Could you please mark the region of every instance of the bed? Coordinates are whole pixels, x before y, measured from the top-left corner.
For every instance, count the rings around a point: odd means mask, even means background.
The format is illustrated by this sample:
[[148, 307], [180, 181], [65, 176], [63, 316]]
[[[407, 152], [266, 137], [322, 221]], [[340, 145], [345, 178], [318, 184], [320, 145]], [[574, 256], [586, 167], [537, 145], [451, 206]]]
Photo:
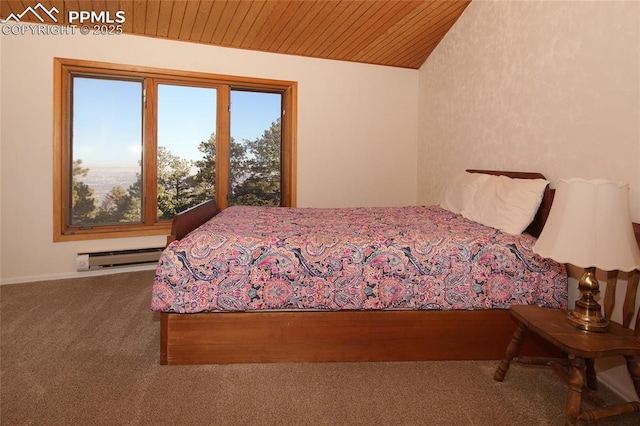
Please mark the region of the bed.
[[[158, 264], [153, 286], [152, 310], [160, 316], [160, 364], [454, 360], [501, 359], [516, 326], [507, 309], [513, 303], [567, 308], [567, 278], [565, 266], [539, 257], [530, 251], [545, 222], [554, 194], [540, 173], [468, 170], [463, 173], [474, 180], [506, 176], [509, 182], [536, 183], [542, 189], [526, 231], [504, 232], [470, 219], [490, 214], [490, 220], [504, 213], [488, 197], [476, 195], [483, 184], [457, 186], [448, 205], [396, 207], [326, 209], [234, 206], [219, 212], [214, 199], [177, 215], [172, 222], [172, 234]], [[559, 354], [542, 340], [527, 339], [521, 353], [533, 356], [554, 356]], [[453, 206], [462, 199], [474, 199], [484, 209], [459, 212]], [[503, 199], [505, 188], [493, 192]], [[507, 205], [520, 205], [517, 197]]]

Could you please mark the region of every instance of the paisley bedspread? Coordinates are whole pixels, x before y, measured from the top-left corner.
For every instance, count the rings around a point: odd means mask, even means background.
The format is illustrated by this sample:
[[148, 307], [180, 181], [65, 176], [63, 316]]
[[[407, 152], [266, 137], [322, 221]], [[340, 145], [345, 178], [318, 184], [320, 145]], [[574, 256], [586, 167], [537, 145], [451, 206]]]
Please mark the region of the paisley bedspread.
[[152, 310], [181, 313], [214, 311], [289, 310], [357, 310], [390, 309], [436, 310], [508, 308], [512, 304], [534, 304], [548, 307], [567, 308], [567, 275], [563, 265], [542, 258], [531, 251], [536, 239], [527, 234], [513, 236], [468, 220], [437, 206], [354, 208], [327, 209], [235, 206], [226, 209], [181, 240], [168, 244], [159, 261], [152, 292]]

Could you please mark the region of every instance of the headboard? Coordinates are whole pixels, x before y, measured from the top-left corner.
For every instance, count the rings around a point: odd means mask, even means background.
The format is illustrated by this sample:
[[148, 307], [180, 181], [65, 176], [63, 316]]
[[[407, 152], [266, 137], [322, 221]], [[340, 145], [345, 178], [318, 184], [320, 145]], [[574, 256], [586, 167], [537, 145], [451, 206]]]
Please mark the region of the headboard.
[[167, 238], [167, 244], [175, 240], [180, 240], [189, 233], [207, 221], [220, 212], [219, 211], [215, 198], [192, 207], [175, 215], [172, 221], [171, 233]]
[[[537, 238], [541, 233], [550, 211], [555, 191], [547, 185], [539, 208], [533, 221], [524, 232], [526, 232]], [[496, 171], [492, 170], [467, 169], [466, 171], [470, 173], [480, 173], [501, 176], [505, 176], [518, 179], [546, 179], [546, 177], [540, 173], [534, 172]]]

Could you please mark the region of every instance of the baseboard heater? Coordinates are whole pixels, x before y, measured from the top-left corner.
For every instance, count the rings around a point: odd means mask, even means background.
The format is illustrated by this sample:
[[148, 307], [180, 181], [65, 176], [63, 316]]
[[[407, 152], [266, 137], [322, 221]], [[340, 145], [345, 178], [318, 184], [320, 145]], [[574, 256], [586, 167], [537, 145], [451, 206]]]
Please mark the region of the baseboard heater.
[[110, 251], [83, 253], [78, 253], [76, 259], [76, 266], [78, 271], [85, 271], [98, 269], [148, 265], [157, 263], [163, 250], [162, 246], [157, 248], [150, 248]]

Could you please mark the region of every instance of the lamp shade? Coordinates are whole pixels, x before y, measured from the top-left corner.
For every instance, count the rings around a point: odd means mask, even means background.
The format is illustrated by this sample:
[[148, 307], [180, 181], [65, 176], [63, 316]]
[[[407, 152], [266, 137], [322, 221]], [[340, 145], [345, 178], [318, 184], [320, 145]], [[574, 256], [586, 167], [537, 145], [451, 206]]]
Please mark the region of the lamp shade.
[[629, 186], [625, 183], [618, 183], [602, 179], [592, 180], [573, 179], [559, 179], [551, 210], [544, 228], [533, 248], [534, 252], [546, 258], [584, 268], [593, 267], [607, 271], [617, 270], [622, 271], [629, 271], [640, 268], [640, 250], [635, 238], [629, 207]]

